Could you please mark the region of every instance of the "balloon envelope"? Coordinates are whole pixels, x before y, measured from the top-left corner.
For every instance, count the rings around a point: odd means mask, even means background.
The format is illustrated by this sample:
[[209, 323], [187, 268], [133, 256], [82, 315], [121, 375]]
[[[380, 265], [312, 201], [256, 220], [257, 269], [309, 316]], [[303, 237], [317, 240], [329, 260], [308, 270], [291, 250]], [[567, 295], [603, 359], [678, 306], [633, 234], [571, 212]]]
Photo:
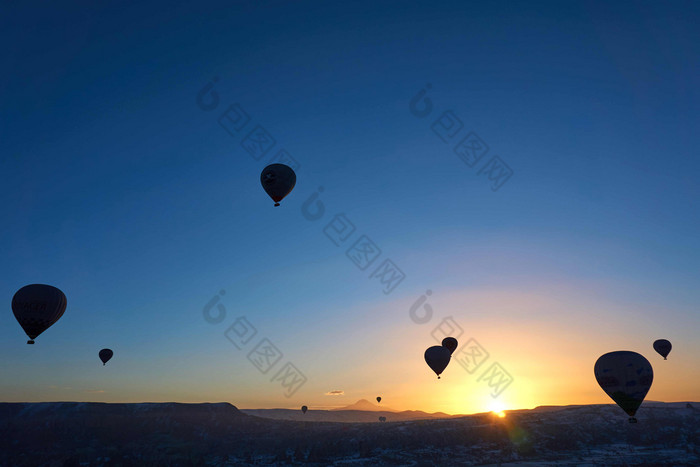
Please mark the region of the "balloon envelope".
[[16, 292], [12, 300], [12, 310], [17, 320], [24, 330], [30, 339], [27, 343], [33, 344], [35, 338], [51, 326], [62, 316], [66, 309], [67, 301], [65, 294], [57, 288], [49, 285], [39, 284], [32, 284], [23, 287]]
[[630, 417], [634, 417], [637, 410], [643, 401], [651, 386], [653, 379], [653, 368], [647, 359], [638, 353], [629, 351], [617, 351], [602, 355], [596, 362], [594, 368], [595, 377], [599, 385]]
[[382, 398], [379, 396], [377, 397], [376, 398], [377, 402], [380, 403]]
[[424, 357], [426, 362], [429, 366], [438, 376], [438, 380], [441, 374], [450, 362], [451, 354], [447, 348], [442, 346], [432, 346], [425, 351]]
[[289, 167], [283, 164], [271, 164], [264, 168], [260, 177], [262, 186], [266, 192], [275, 202], [275, 206], [279, 206], [279, 202], [289, 194], [295, 186], [296, 180], [295, 172]]
[[111, 359], [113, 355], [113, 351], [110, 349], [101, 349], [99, 353], [99, 357], [102, 362], [103, 362], [103, 366]]
[[450, 354], [453, 354], [455, 350], [456, 350], [458, 346], [458, 340], [452, 337], [447, 337], [442, 340], [442, 346], [447, 348], [450, 352]]
[[304, 406], [301, 407], [302, 412], [305, 414], [307, 412], [308, 408], [308, 407], [304, 405]]
[[666, 359], [670, 352], [672, 348], [670, 341], [663, 339], [659, 339], [654, 342], [653, 345], [654, 350]]

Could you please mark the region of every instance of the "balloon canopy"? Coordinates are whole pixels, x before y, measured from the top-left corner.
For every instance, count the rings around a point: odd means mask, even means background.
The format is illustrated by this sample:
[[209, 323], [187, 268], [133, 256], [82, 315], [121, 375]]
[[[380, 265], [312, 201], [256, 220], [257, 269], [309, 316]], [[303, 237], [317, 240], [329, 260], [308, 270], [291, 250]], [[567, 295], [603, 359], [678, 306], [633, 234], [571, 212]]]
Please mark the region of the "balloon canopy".
[[49, 285], [39, 284], [32, 284], [23, 287], [16, 292], [12, 300], [12, 310], [17, 320], [29, 338], [28, 344], [34, 344], [34, 339], [55, 323], [64, 314], [67, 304], [67, 300], [65, 294], [57, 288]]
[[113, 355], [113, 351], [110, 349], [103, 349], [99, 351], [99, 357], [102, 362], [103, 362], [103, 366], [111, 359]]
[[458, 346], [458, 340], [452, 337], [447, 337], [442, 340], [442, 346], [447, 348], [450, 352], [450, 354], [453, 354], [455, 350], [456, 350]]
[[654, 342], [653, 345], [654, 350], [665, 358], [663, 359], [666, 360], [672, 348], [670, 341], [663, 339], [659, 339]]
[[380, 403], [382, 398], [379, 396], [377, 397], [376, 398], [377, 402]]
[[308, 408], [308, 407], [304, 405], [304, 406], [301, 407], [302, 412], [305, 414], [307, 412]]
[[265, 191], [275, 202], [275, 206], [279, 206], [279, 202], [291, 192], [296, 183], [296, 177], [295, 173], [290, 167], [283, 164], [271, 164], [264, 168], [260, 177], [261, 183]]
[[653, 368], [647, 359], [638, 353], [629, 351], [615, 351], [603, 355], [595, 362], [594, 371], [597, 382], [613, 401], [619, 405], [630, 417], [630, 422], [636, 422], [634, 415], [642, 403], [652, 384], [653, 378]]
[[432, 346], [425, 351], [424, 357], [426, 362], [429, 366], [436, 374], [440, 380], [440, 375], [448, 365], [450, 361], [451, 355], [450, 351], [446, 347], [440, 346]]

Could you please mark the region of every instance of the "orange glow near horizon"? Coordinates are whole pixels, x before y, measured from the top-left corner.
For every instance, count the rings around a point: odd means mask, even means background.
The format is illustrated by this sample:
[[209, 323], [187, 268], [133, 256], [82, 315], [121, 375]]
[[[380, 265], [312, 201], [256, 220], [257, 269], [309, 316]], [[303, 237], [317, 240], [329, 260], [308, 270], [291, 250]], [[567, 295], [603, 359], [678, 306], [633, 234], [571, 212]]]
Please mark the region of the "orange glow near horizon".
[[[317, 333], [315, 344], [288, 350], [291, 359], [308, 374], [308, 381], [291, 399], [284, 398], [282, 386], [261, 373], [222, 336], [209, 339], [201, 349], [180, 359], [181, 371], [173, 372], [167, 364], [169, 356], [143, 363], [143, 348], [123, 349], [106, 369], [91, 355], [86, 357], [81, 349], [72, 350], [71, 361], [85, 359], [86, 376], [75, 381], [54, 370], [69, 359], [59, 352], [47, 352], [38, 362], [37, 383], [27, 386], [0, 384], [4, 402], [82, 401], [89, 402], [228, 402], [241, 409], [297, 407], [306, 405], [314, 410], [346, 407], [364, 398], [373, 404], [376, 396], [382, 394], [381, 407], [392, 411], [417, 410], [429, 413], [442, 412], [450, 415], [488, 413], [507, 415], [507, 411], [553, 405], [613, 404], [594, 379], [593, 366], [600, 354], [615, 350], [634, 350], [645, 356], [654, 368], [654, 381], [645, 401], [697, 402], [700, 395], [700, 367], [697, 363], [700, 347], [693, 319], [669, 333], [652, 311], [639, 304], [616, 301], [597, 292], [596, 287], [549, 285], [545, 289], [444, 291], [432, 294], [429, 301], [435, 312], [432, 322], [420, 325], [411, 321], [407, 311], [417, 298], [405, 296], [390, 303], [366, 304], [338, 308], [338, 321], [332, 324], [345, 331], [337, 334]], [[460, 346], [439, 381], [423, 360], [424, 349], [439, 342], [432, 334], [445, 317], [452, 317], [464, 330], [458, 337], [461, 347], [473, 338], [490, 354], [471, 372], [459, 362]], [[485, 372], [497, 362], [512, 376], [512, 383], [498, 394], [482, 379]], [[656, 337], [670, 337], [674, 347], [667, 361], [654, 352], [651, 344]], [[374, 317], [373, 327], [367, 328], [366, 317]], [[325, 395], [332, 390], [343, 391], [341, 396]], [[332, 357], [318, 349], [333, 349]], [[16, 374], [24, 374], [25, 367], [17, 367]], [[18, 352], [28, 353], [33, 349], [18, 348]], [[358, 345], [357, 336], [362, 336], [362, 345]]]
[[490, 411], [495, 414], [502, 418], [505, 416], [504, 411], [504, 404], [497, 400], [494, 400], [490, 405]]

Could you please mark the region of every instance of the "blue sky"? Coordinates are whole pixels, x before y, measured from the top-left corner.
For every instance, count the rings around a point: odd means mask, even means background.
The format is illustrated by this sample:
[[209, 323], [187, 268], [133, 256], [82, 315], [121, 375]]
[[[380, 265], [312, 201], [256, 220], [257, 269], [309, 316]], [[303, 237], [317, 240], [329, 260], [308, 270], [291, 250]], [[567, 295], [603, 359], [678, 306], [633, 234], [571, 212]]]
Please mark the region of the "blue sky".
[[[0, 317], [1, 400], [226, 400], [243, 407], [340, 405], [382, 393], [388, 406], [457, 412], [479, 411], [489, 390], [456, 365], [452, 386], [436, 388], [422, 355], [440, 318], [451, 315], [510, 373], [514, 382], [502, 396], [508, 406], [607, 401], [591, 375], [597, 355], [623, 347], [654, 358], [650, 342], [663, 336], [674, 342], [673, 358], [658, 376], [649, 398], [678, 401], [700, 395], [698, 292], [698, 107], [699, 6], [692, 2], [652, 3], [466, 2], [354, 2], [125, 3], [54, 5], [26, 3], [2, 6], [5, 74], [0, 78], [2, 155], [3, 263], [0, 286], [8, 307]], [[62, 319], [29, 346], [8, 305], [14, 292], [27, 283], [51, 283], [66, 292], [69, 307]], [[283, 148], [300, 163], [295, 190], [276, 209], [260, 187], [259, 172]], [[268, 337], [285, 355], [267, 375], [260, 374], [245, 356], [261, 337]], [[383, 250], [375, 264], [361, 272], [344, 254], [348, 247], [364, 233]], [[490, 148], [476, 167], [469, 167], [452, 151], [458, 139], [474, 131]], [[289, 399], [270, 378], [288, 360], [298, 367], [309, 380]], [[277, 142], [261, 160], [256, 160], [240, 145], [254, 125], [262, 125]], [[260, 332], [244, 351], [235, 349], [223, 332], [243, 314]], [[370, 272], [388, 258], [405, 273], [405, 279], [387, 296]], [[322, 231], [341, 212], [357, 227], [347, 244], [335, 246]], [[496, 192], [480, 169], [496, 155], [513, 169], [513, 176]], [[448, 110], [465, 125], [456, 140], [445, 144], [430, 127]], [[251, 117], [240, 134], [229, 135], [216, 121], [235, 102]], [[426, 325], [413, 324], [406, 310], [429, 288], [436, 317]], [[216, 326], [204, 321], [201, 308], [222, 288], [228, 317]], [[302, 216], [302, 204], [322, 185], [325, 217], [313, 222]], [[409, 112], [409, 101], [428, 84], [433, 111], [422, 119]], [[215, 77], [219, 106], [204, 112], [196, 103], [197, 93]], [[100, 347], [113, 347], [116, 357], [103, 369], [96, 358]], [[580, 378], [546, 378], [573, 368], [591, 373]], [[345, 390], [346, 397], [322, 396], [329, 390]]]

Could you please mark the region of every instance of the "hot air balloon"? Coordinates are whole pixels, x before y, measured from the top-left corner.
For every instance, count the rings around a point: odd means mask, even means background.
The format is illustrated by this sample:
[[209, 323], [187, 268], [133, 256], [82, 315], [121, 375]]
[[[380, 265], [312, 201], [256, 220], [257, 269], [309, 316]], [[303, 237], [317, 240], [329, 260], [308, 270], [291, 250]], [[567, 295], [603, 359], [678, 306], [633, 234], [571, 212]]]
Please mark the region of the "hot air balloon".
[[12, 300], [12, 309], [16, 318], [30, 339], [26, 344], [34, 344], [34, 339], [61, 318], [66, 309], [67, 301], [66, 297], [62, 291], [55, 287], [49, 285], [37, 284], [32, 284], [23, 287], [16, 292]]
[[102, 362], [103, 362], [103, 366], [111, 359], [113, 355], [113, 351], [110, 349], [101, 349], [99, 353], [99, 357]]
[[451, 356], [450, 351], [446, 347], [440, 346], [432, 346], [425, 351], [424, 357], [427, 363], [434, 372], [438, 375], [438, 379], [440, 379], [440, 375], [449, 364]]
[[307, 412], [308, 408], [308, 407], [304, 405], [304, 406], [301, 407], [302, 412], [305, 414]]
[[382, 398], [379, 396], [377, 397], [376, 398], [377, 402], [380, 403]]
[[279, 202], [289, 194], [295, 186], [296, 180], [295, 172], [289, 167], [283, 164], [271, 164], [264, 168], [260, 177], [262, 186], [266, 192], [275, 202], [275, 206], [280, 206]]
[[653, 368], [647, 359], [638, 353], [629, 351], [615, 351], [603, 355], [595, 362], [594, 373], [597, 381], [601, 388], [630, 416], [629, 423], [636, 423], [634, 416], [649, 390], [653, 380]]
[[672, 348], [671, 344], [668, 340], [664, 339], [659, 339], [654, 342], [653, 345], [654, 350], [665, 358], [663, 359], [666, 360]]
[[450, 352], [450, 354], [453, 354], [455, 350], [456, 350], [458, 346], [458, 340], [452, 337], [447, 337], [442, 340], [442, 346], [447, 348]]
[[379, 419], [380, 422], [384, 422], [386, 421], [386, 417], [382, 416], [380, 416]]

